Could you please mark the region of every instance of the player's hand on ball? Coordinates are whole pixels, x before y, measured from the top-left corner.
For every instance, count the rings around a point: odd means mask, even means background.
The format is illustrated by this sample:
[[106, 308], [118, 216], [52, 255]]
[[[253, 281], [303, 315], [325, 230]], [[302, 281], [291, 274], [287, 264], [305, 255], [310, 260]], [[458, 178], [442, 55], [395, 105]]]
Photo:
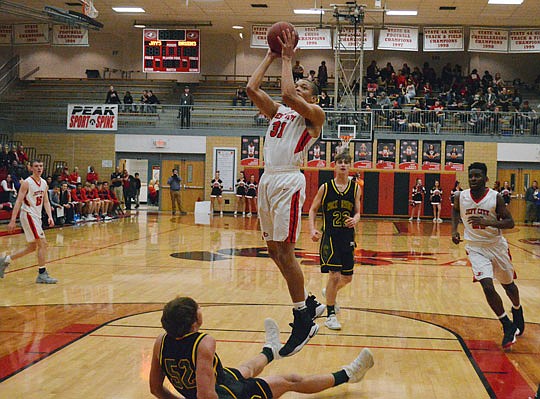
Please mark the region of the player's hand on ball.
[[459, 232], [456, 232], [452, 234], [452, 242], [455, 244], [459, 244], [460, 242], [461, 241]]
[[295, 53], [295, 42], [293, 34], [289, 29], [286, 29], [282, 34], [283, 38], [283, 40], [281, 36], [278, 36], [278, 39], [282, 47], [282, 55], [281, 53], [282, 58], [285, 58], [292, 59]]
[[311, 237], [312, 241], [316, 242], [320, 240], [321, 236], [321, 232], [319, 230], [315, 229], [313, 229], [311, 233]]

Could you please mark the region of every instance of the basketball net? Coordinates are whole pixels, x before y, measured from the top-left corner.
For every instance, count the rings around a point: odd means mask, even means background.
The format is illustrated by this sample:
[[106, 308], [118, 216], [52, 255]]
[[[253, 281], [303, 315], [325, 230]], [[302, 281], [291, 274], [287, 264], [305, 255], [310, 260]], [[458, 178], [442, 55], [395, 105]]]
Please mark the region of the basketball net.
[[82, 8], [83, 10], [83, 14], [89, 17], [94, 19], [98, 17], [99, 13], [95, 7], [94, 8], [94, 4], [93, 0], [80, 0], [83, 6]]
[[348, 135], [341, 135], [339, 138], [341, 142], [341, 144], [337, 150], [336, 152], [339, 153], [343, 153], [347, 152], [349, 144], [352, 138], [352, 136]]

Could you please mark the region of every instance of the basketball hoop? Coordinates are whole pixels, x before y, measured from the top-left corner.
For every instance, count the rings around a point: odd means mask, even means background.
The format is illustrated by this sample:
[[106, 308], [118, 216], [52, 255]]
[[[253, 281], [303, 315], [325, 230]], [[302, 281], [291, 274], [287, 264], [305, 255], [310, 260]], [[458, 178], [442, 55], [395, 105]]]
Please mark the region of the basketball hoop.
[[336, 152], [339, 153], [344, 153], [347, 151], [348, 147], [349, 144], [352, 138], [352, 136], [348, 135], [341, 135], [339, 138], [341, 142], [341, 144], [337, 150]]
[[94, 19], [98, 17], [99, 13], [95, 7], [94, 6], [94, 1], [92, 0], [81, 0], [79, 1], [83, 4], [82, 5], [83, 14], [89, 17]]

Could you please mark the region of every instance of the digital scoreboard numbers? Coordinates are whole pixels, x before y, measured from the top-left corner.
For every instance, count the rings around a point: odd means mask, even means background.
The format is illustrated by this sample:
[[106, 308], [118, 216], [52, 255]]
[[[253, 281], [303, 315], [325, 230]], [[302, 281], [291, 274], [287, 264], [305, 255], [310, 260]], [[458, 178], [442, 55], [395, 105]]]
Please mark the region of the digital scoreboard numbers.
[[151, 29], [143, 29], [143, 72], [165, 72], [196, 73], [200, 72], [200, 31], [196, 29], [183, 29], [173, 30]]

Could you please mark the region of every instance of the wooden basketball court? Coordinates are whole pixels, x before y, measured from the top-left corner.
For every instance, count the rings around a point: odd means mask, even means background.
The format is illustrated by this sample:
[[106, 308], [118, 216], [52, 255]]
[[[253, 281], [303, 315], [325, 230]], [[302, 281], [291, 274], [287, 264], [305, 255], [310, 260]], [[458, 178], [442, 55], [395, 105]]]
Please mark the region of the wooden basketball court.
[[[36, 261], [34, 254], [12, 263], [0, 285], [0, 398], [149, 398], [148, 377], [153, 341], [160, 331], [161, 306], [177, 295], [191, 296], [203, 306], [204, 330], [218, 339], [218, 352], [225, 365], [234, 366], [260, 351], [264, 339], [263, 318], [273, 317], [282, 329], [281, 341], [286, 341], [292, 316], [286, 284], [268, 256], [255, 218], [214, 217], [209, 225], [195, 225], [193, 215], [174, 217], [165, 213], [140, 212], [121, 220], [48, 230], [50, 274], [61, 281], [56, 285], [35, 285]], [[372, 349], [376, 364], [360, 384], [349, 384], [315, 395], [286, 394], [285, 398], [523, 398], [533, 397], [540, 379], [540, 236], [538, 228], [520, 225], [506, 233], [517, 273], [528, 328], [509, 353], [501, 350], [502, 329], [485, 301], [480, 285], [473, 284], [463, 244], [456, 248], [450, 241], [450, 223], [414, 222], [363, 219], [357, 230], [357, 263], [353, 282], [339, 293], [341, 331], [331, 331], [322, 325], [319, 333], [298, 355], [271, 363], [262, 374], [331, 372], [350, 362], [364, 346]], [[305, 273], [307, 288], [320, 298], [327, 279], [318, 272], [318, 245], [310, 241], [305, 224], [296, 252]], [[0, 252], [25, 245], [23, 234], [5, 235], [5, 225], [0, 227]], [[506, 309], [510, 310], [509, 301], [504, 297]]]

